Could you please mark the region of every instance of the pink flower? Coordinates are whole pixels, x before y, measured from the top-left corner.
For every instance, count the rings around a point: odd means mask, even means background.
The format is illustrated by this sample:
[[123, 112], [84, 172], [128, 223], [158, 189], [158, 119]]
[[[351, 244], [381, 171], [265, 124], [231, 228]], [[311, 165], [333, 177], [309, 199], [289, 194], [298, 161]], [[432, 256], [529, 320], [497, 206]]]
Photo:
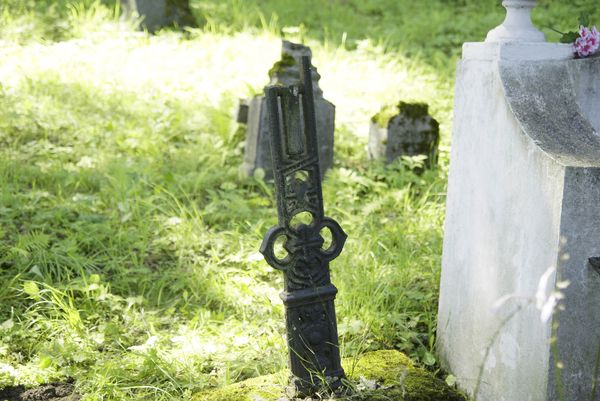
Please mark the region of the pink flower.
[[581, 25], [579, 32], [580, 36], [575, 42], [573, 46], [576, 54], [580, 57], [587, 57], [597, 52], [600, 47], [600, 34], [595, 26], [590, 29]]
[[592, 45], [598, 47], [600, 44], [600, 34], [595, 26], [594, 26], [591, 31], [589, 37], [588, 35], [588, 39]]

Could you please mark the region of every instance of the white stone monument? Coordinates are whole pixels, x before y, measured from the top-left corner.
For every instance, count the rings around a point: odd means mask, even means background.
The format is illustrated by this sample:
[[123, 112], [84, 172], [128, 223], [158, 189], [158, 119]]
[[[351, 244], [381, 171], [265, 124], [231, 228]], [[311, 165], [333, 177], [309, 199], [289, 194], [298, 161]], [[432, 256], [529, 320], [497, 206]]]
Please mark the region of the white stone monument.
[[[598, 369], [600, 362], [600, 272], [597, 258], [600, 254], [600, 58], [574, 59], [571, 45], [545, 43], [543, 34], [532, 26], [530, 15], [536, 1], [503, 1], [508, 13], [505, 23], [489, 33], [485, 43], [465, 43], [457, 72], [454, 126], [447, 202], [438, 323], [438, 350], [443, 366], [456, 377], [459, 386], [478, 401], [577, 401], [600, 400]], [[556, 297], [548, 294], [559, 290], [564, 296], [553, 314], [549, 313]], [[571, 284], [564, 288], [563, 281]]]

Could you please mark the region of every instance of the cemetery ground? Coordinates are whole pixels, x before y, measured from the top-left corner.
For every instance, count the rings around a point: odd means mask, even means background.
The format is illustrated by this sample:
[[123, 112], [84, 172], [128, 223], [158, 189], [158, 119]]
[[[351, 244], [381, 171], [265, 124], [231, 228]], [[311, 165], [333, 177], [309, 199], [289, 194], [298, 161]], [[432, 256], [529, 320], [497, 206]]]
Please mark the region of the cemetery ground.
[[[257, 94], [267, 82], [267, 71], [279, 56], [281, 28], [291, 40], [303, 40], [312, 48], [325, 96], [336, 105], [335, 163], [323, 183], [325, 209], [350, 235], [343, 254], [331, 264], [332, 280], [340, 291], [336, 303], [342, 357], [347, 358], [349, 374], [367, 351], [396, 349], [405, 353], [414, 363], [451, 384], [454, 378], [439, 370], [434, 352], [437, 303], [455, 64], [462, 42], [482, 40], [488, 27], [501, 23], [503, 12], [493, 0], [353, 1], [270, 1], [192, 0], [192, 7], [202, 27], [184, 31], [164, 30], [155, 35], [135, 31], [134, 22], [119, 20], [114, 4], [98, 2], [0, 0], [0, 388], [58, 382], [71, 384], [83, 400], [189, 400], [198, 392], [271, 373], [283, 383], [287, 357], [281, 299], [282, 275], [268, 266], [257, 251], [265, 231], [276, 223], [273, 186], [260, 177], [240, 178], [244, 135], [233, 120], [238, 98]], [[366, 149], [369, 120], [383, 106], [400, 100], [424, 101], [441, 124], [442, 142], [439, 166], [418, 176], [411, 171], [419, 159], [400, 160], [388, 165], [368, 161]], [[547, 0], [536, 11], [538, 26], [569, 30], [577, 19], [569, 5]], [[577, 10], [595, 12], [592, 1], [578, 1]], [[546, 28], [549, 39], [559, 36]]]

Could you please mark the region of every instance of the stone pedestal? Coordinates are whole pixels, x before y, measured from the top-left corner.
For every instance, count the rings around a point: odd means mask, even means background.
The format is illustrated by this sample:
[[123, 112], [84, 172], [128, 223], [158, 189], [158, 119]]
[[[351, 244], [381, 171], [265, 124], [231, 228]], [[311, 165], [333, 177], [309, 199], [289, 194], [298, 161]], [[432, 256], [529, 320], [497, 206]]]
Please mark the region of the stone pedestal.
[[[266, 99], [262, 94], [251, 99], [248, 106], [247, 125], [247, 131], [244, 161], [241, 168], [244, 174], [251, 176], [258, 169], [264, 171], [266, 179], [273, 178], [271, 155], [268, 131], [268, 121]], [[318, 84], [320, 77], [314, 65], [312, 69], [317, 138], [319, 153], [319, 161], [322, 178], [327, 170], [333, 165], [333, 155], [335, 120], [335, 105], [323, 98], [323, 93]], [[285, 85], [298, 84], [300, 77], [300, 58], [304, 55], [311, 56], [311, 51], [308, 47], [283, 40], [282, 51], [282, 59], [276, 63], [269, 72], [270, 85], [280, 84]]]
[[538, 42], [545, 42], [545, 35], [532, 24], [531, 17], [531, 12], [535, 6], [536, 0], [504, 0], [502, 4], [507, 10], [507, 14], [505, 20], [501, 25], [489, 32], [486, 38], [486, 42], [513, 42], [518, 41], [531, 43]]
[[430, 168], [437, 163], [439, 140], [439, 123], [428, 114], [428, 105], [423, 103], [410, 103], [400, 102], [395, 110], [387, 107], [372, 118], [369, 135], [368, 150], [370, 159], [385, 158], [388, 163], [402, 156], [415, 156], [422, 155], [426, 157], [424, 164], [426, 168]]
[[[589, 259], [600, 254], [600, 59], [573, 60], [571, 45], [498, 40], [487, 43], [467, 43], [457, 72], [454, 126], [447, 202], [438, 323], [438, 349], [443, 366], [456, 376], [459, 386], [478, 401], [578, 401], [591, 399], [600, 349], [600, 276]], [[562, 292], [564, 297], [551, 315], [554, 291]], [[595, 399], [600, 399], [600, 386], [595, 387]], [[565, 289], [561, 281], [570, 281]]]
[[120, 0], [125, 15], [142, 17], [142, 24], [148, 31], [153, 32], [163, 27], [176, 25], [181, 27], [186, 26], [195, 26], [195, 22], [189, 6], [189, 0]]

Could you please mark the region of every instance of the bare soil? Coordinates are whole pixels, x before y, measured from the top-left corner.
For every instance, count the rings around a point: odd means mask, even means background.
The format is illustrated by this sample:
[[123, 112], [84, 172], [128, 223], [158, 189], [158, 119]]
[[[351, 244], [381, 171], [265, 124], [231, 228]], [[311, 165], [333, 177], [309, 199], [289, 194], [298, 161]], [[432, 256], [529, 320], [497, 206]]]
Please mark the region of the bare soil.
[[0, 401], [78, 401], [82, 397], [74, 392], [74, 387], [72, 383], [49, 383], [33, 388], [27, 389], [22, 386], [8, 387], [0, 390]]

